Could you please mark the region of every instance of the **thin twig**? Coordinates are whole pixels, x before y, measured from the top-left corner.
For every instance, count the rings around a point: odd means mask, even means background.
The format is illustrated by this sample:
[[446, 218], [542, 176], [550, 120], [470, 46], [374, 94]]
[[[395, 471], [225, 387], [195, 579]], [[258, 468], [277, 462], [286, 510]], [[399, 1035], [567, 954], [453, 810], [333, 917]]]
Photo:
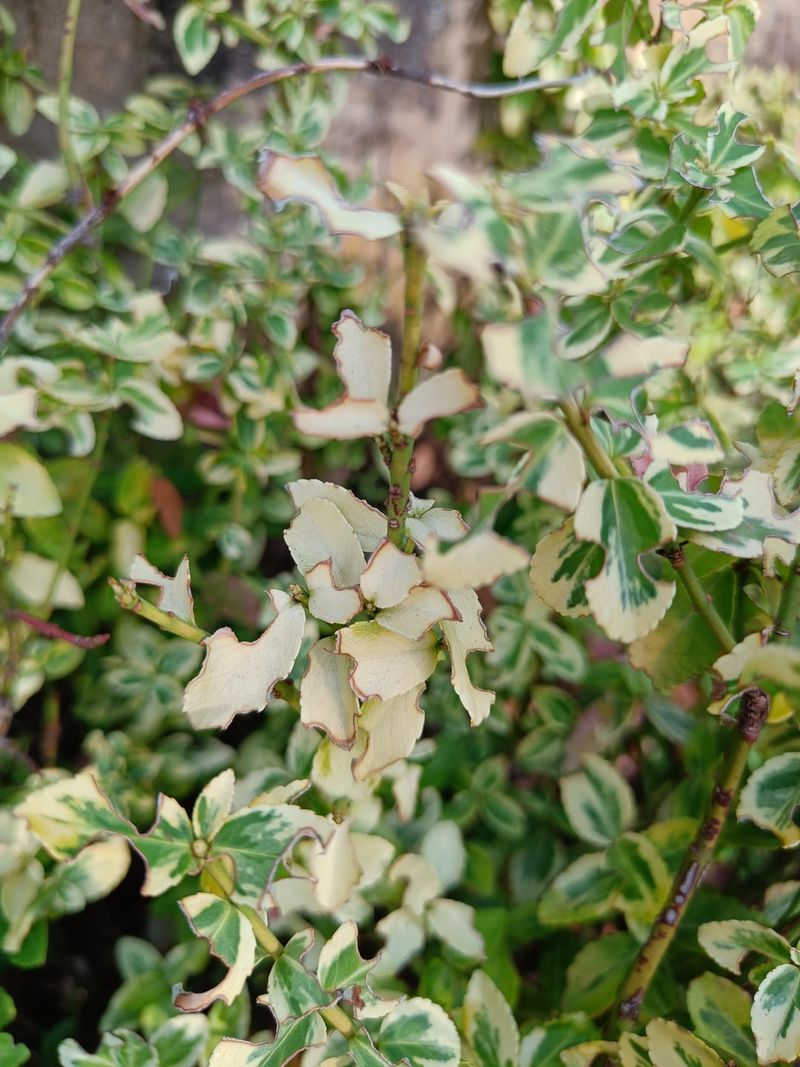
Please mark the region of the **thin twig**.
[[133, 581], [128, 579], [119, 580], [109, 577], [108, 582], [120, 607], [142, 616], [155, 624], [165, 631], [195, 643], [200, 643], [210, 635], [199, 627], [159, 608], [139, 596]]
[[58, 95], [58, 140], [66, 168], [71, 189], [82, 188], [84, 205], [89, 210], [92, 206], [91, 195], [77, 157], [72, 139], [70, 113], [69, 109], [73, 77], [75, 48], [78, 23], [82, 0], [68, 0], [63, 32], [59, 64]]
[[110, 638], [110, 633], [102, 633], [91, 636], [79, 635], [66, 630], [53, 623], [33, 615], [23, 610], [14, 608], [6, 613], [9, 618], [21, 621], [43, 636], [57, 640], [62, 640], [82, 649], [91, 649], [103, 646]]
[[790, 640], [800, 609], [800, 548], [799, 546], [792, 561], [782, 593], [772, 632], [772, 640], [783, 642]]
[[415, 83], [435, 89], [475, 99], [496, 99], [528, 92], [562, 88], [584, 81], [589, 75], [547, 82], [532, 78], [498, 84], [465, 82], [438, 75], [411, 71], [395, 66], [389, 61], [344, 56], [323, 58], [313, 63], [298, 63], [260, 73], [247, 80], [224, 91], [209, 101], [193, 105], [182, 123], [151, 149], [117, 185], [106, 191], [102, 201], [80, 219], [67, 235], [54, 245], [39, 268], [28, 277], [18, 298], [0, 323], [0, 345], [7, 343], [17, 321], [56, 268], [72, 250], [84, 243], [90, 235], [118, 209], [121, 203], [137, 189], [185, 140], [204, 126], [211, 118], [250, 93], [296, 77], [326, 73], [366, 73]]
[[609, 1026], [616, 1026], [621, 1020], [636, 1021], [648, 989], [673, 939], [686, 910], [711, 861], [746, 767], [749, 751], [758, 738], [769, 711], [769, 698], [762, 690], [754, 687], [743, 692], [735, 731], [730, 739], [709, 800], [707, 811], [686, 851], [664, 907], [652, 926], [648, 938], [640, 948], [635, 961], [619, 991], [616, 1003], [609, 1018]]

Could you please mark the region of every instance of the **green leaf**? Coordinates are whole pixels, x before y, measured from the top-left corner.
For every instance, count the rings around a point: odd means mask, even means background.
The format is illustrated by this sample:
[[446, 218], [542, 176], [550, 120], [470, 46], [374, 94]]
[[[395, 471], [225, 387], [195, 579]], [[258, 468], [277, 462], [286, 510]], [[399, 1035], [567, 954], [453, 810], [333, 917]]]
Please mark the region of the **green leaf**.
[[751, 774], [740, 796], [737, 814], [738, 819], [749, 818], [757, 825], [776, 834], [785, 847], [791, 847], [800, 842], [800, 827], [796, 820], [797, 809], [800, 804], [800, 753], [789, 752], [772, 758]]
[[741, 143], [737, 138], [737, 131], [748, 116], [736, 110], [728, 101], [717, 111], [716, 124], [702, 139], [693, 135], [683, 134], [673, 141], [671, 156], [671, 165], [685, 181], [698, 188], [715, 190], [717, 201], [727, 200], [727, 186], [735, 172], [751, 165], [764, 153], [764, 146]]
[[[709, 669], [719, 656], [720, 648], [719, 641], [694, 609], [687, 592], [682, 583], [677, 586], [675, 598], [665, 616], [654, 630], [631, 644], [629, 648], [630, 661], [634, 667], [646, 671], [658, 689], [666, 690]], [[692, 546], [687, 546], [688, 557], [706, 595], [726, 624], [732, 624], [736, 593], [736, 577], [724, 558], [692, 550]]]
[[94, 1054], [87, 1053], [76, 1041], [70, 1039], [61, 1043], [58, 1049], [60, 1067], [159, 1067], [158, 1055], [155, 1049], [137, 1034], [124, 1030], [119, 1030], [114, 1033], [104, 1035], [100, 1045]]
[[650, 632], [663, 617], [670, 605], [675, 591], [675, 582], [656, 581], [647, 571], [641, 555], [676, 537], [676, 529], [659, 497], [645, 485], [633, 478], [616, 478], [593, 482], [584, 492], [575, 514], [575, 534], [579, 539], [601, 545], [605, 551], [605, 560], [599, 575], [586, 583], [587, 598], [594, 617], [612, 638], [629, 642]]
[[539, 906], [538, 917], [541, 922], [554, 925], [567, 925], [596, 919], [608, 914], [614, 908], [619, 881], [617, 873], [608, 864], [604, 852], [597, 852], [582, 856], [560, 873], [543, 895]]
[[775, 962], [786, 963], [790, 961], [790, 945], [779, 933], [752, 920], [731, 919], [704, 923], [698, 928], [698, 940], [701, 946], [716, 963], [735, 974], [740, 974], [743, 961], [750, 952], [756, 952]]
[[560, 782], [562, 804], [573, 829], [580, 838], [590, 844], [606, 846], [632, 825], [636, 812], [635, 800], [630, 786], [614, 767], [598, 756], [591, 754], [585, 757], [583, 771], [565, 777]]
[[193, 1067], [198, 1062], [208, 1037], [208, 1021], [205, 1015], [197, 1014], [188, 1016], [180, 1016], [169, 1019], [152, 1033], [150, 1040], [158, 1055], [159, 1067]]
[[715, 1047], [727, 1059], [733, 1059], [744, 1067], [755, 1067], [757, 1060], [750, 1025], [752, 999], [746, 991], [729, 980], [709, 972], [693, 980], [689, 985], [687, 993], [687, 1005], [695, 1031], [703, 1039]]
[[413, 1067], [457, 1067], [460, 1056], [460, 1040], [454, 1024], [442, 1008], [426, 999], [416, 997], [402, 1002], [388, 1013], [383, 1020], [376, 1043], [377, 1047], [393, 1064], [405, 1060]]
[[600, 1035], [598, 1029], [584, 1013], [575, 1013], [554, 1019], [534, 1028], [522, 1039], [520, 1047], [519, 1067], [562, 1067], [560, 1056], [561, 1052], [584, 1042], [597, 1039]]
[[613, 842], [607, 852], [608, 864], [620, 874], [620, 886], [618, 903], [630, 923], [651, 924], [664, 905], [671, 883], [670, 874], [658, 849], [648, 838], [641, 834], [626, 833]]
[[5, 1067], [18, 1067], [29, 1060], [31, 1055], [30, 1051], [26, 1046], [16, 1043], [11, 1035], [7, 1033], [0, 1033], [0, 1063]]
[[783, 205], [775, 209], [755, 228], [750, 241], [750, 247], [761, 259], [763, 265], [770, 273], [779, 278], [800, 271], [800, 236], [798, 232], [798, 224], [793, 208], [788, 205]]
[[191, 75], [195, 75], [205, 68], [218, 49], [221, 37], [207, 13], [193, 3], [184, 3], [178, 11], [173, 24], [173, 35], [176, 46], [185, 70]]
[[795, 966], [784, 964], [770, 971], [759, 987], [755, 995], [751, 1018], [751, 1024], [756, 1043], [759, 1065], [782, 1061], [794, 1062], [800, 1055], [800, 969]]
[[517, 1067], [519, 1048], [519, 1034], [511, 1008], [496, 986], [483, 971], [475, 970], [471, 976], [463, 1006], [463, 1030], [480, 1067]]
[[592, 1016], [599, 1016], [613, 1004], [618, 990], [637, 954], [639, 944], [630, 934], [618, 932], [599, 937], [583, 946], [574, 957], [566, 972], [566, 986], [562, 1001], [563, 1008], [567, 1011], [583, 1011]]

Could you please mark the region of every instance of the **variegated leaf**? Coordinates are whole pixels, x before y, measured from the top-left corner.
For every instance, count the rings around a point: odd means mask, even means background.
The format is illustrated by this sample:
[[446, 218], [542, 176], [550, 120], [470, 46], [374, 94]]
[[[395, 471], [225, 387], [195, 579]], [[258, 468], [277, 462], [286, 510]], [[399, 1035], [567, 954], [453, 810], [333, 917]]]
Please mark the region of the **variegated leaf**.
[[790, 963], [790, 945], [780, 934], [768, 927], [752, 920], [731, 919], [704, 923], [698, 928], [698, 941], [707, 954], [721, 967], [737, 975], [741, 973], [742, 964], [749, 953], [755, 952], [771, 961], [782, 963]]
[[644, 635], [655, 627], [669, 608], [675, 591], [675, 582], [657, 580], [648, 573], [641, 555], [676, 537], [676, 529], [659, 497], [639, 481], [631, 478], [615, 478], [592, 483], [584, 492], [575, 515], [575, 534], [579, 539], [601, 545], [606, 555], [599, 575], [585, 583], [586, 594], [593, 615], [612, 638], [628, 642]]
[[771, 970], [761, 983], [755, 995], [751, 1017], [751, 1024], [756, 1043], [759, 1064], [764, 1065], [776, 1062], [794, 1062], [800, 1054], [800, 967], [784, 964]]
[[327, 1037], [327, 1028], [318, 1013], [312, 1013], [299, 1019], [285, 1023], [278, 1030], [273, 1041], [268, 1044], [255, 1044], [245, 1041], [225, 1038], [216, 1045], [209, 1061], [209, 1067], [281, 1067], [293, 1060], [304, 1050], [322, 1045]]
[[480, 1067], [517, 1067], [519, 1052], [519, 1033], [511, 1008], [497, 987], [483, 971], [475, 970], [471, 976], [463, 1006], [463, 1030]]
[[608, 845], [633, 824], [636, 813], [635, 799], [631, 787], [614, 766], [595, 754], [584, 756], [584, 770], [561, 779], [561, 800], [572, 828], [581, 839], [592, 845]]
[[533, 555], [530, 571], [530, 579], [535, 592], [545, 604], [560, 614], [570, 617], [581, 617], [590, 614], [589, 602], [586, 588], [588, 582], [598, 576], [603, 564], [603, 552], [600, 546], [578, 540], [574, 530], [574, 521], [571, 516], [563, 525], [540, 540]]
[[784, 847], [793, 847], [800, 843], [800, 828], [796, 818], [800, 803], [800, 752], [786, 752], [768, 760], [752, 773], [740, 795], [737, 813], [738, 819], [748, 819], [779, 837]]
[[175, 997], [175, 1006], [186, 1012], [202, 1012], [219, 999], [230, 1005], [242, 991], [255, 963], [256, 940], [250, 923], [234, 904], [210, 893], [198, 893], [180, 900], [180, 906], [195, 933], [207, 941], [213, 954], [224, 962], [230, 969], [221, 982], [211, 989], [202, 993], [194, 993], [181, 990]]

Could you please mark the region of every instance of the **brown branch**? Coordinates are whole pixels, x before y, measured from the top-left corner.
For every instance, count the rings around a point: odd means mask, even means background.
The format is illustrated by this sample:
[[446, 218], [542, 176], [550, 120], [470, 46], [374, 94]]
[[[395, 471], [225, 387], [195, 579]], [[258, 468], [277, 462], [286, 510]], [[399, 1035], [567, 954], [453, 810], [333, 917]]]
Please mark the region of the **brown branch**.
[[184, 121], [152, 148], [149, 154], [140, 160], [123, 180], [106, 192], [101, 202], [90, 211], [51, 249], [40, 267], [27, 278], [19, 296], [0, 323], [0, 346], [7, 342], [19, 318], [57, 267], [71, 251], [85, 242], [93, 232], [113, 214], [124, 200], [167, 158], [190, 136], [202, 128], [211, 118], [250, 93], [299, 76], [327, 73], [366, 73], [415, 83], [431, 88], [475, 99], [496, 99], [526, 92], [567, 87], [585, 79], [588, 75], [553, 81], [543, 81], [533, 78], [504, 83], [475, 83], [449, 79], [443, 76], [412, 71], [396, 66], [386, 59], [373, 60], [347, 56], [323, 58], [314, 63], [298, 63], [260, 73], [247, 80], [224, 91], [210, 100], [192, 105]]
[[24, 623], [43, 636], [57, 640], [62, 640], [80, 648], [89, 649], [100, 647], [110, 639], [110, 633], [103, 633], [92, 636], [78, 635], [64, 629], [58, 625], [40, 618], [20, 609], [11, 609], [6, 612], [7, 617]]

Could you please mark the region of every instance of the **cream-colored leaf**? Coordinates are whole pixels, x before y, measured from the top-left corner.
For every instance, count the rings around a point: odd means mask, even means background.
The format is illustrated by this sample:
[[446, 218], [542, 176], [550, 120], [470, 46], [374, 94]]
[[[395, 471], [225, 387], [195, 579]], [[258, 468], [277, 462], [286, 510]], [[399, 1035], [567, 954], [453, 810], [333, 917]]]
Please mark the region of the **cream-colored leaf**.
[[395, 606], [376, 613], [375, 620], [384, 628], [412, 639], [419, 639], [436, 624], [445, 621], [458, 621], [459, 616], [451, 597], [442, 590], [431, 586], [425, 585], [414, 588], [402, 602]]
[[432, 539], [443, 542], [457, 542], [468, 534], [469, 528], [460, 514], [456, 510], [437, 507], [434, 501], [415, 498], [412, 493], [410, 513], [407, 522], [408, 531], [420, 547], [433, 543]]
[[329, 439], [355, 439], [380, 436], [387, 428], [389, 419], [388, 409], [383, 402], [372, 400], [355, 400], [345, 397], [335, 403], [321, 410], [303, 408], [293, 412], [292, 417], [298, 431], [308, 436], [314, 436]]
[[357, 586], [365, 563], [364, 554], [354, 531], [337, 507], [329, 501], [319, 498], [306, 500], [283, 536], [294, 560], [302, 574], [306, 575], [319, 564], [329, 560], [332, 566], [331, 577], [338, 589]]
[[509, 78], [518, 78], [530, 74], [535, 68], [541, 51], [540, 36], [536, 31], [534, 11], [531, 0], [524, 0], [514, 19], [504, 48], [502, 69], [505, 76]]
[[434, 824], [426, 833], [421, 845], [421, 854], [436, 869], [443, 889], [448, 889], [458, 884], [463, 876], [466, 862], [466, 852], [462, 834], [458, 825], [450, 820], [443, 820]]
[[185, 691], [183, 708], [195, 729], [225, 728], [237, 714], [260, 710], [265, 706], [275, 682], [287, 677], [293, 666], [300, 647], [305, 626], [305, 615], [302, 607], [285, 594], [275, 590], [271, 595], [278, 613], [271, 625], [255, 642], [240, 642], [229, 627], [222, 628], [203, 640], [207, 653], [199, 674], [189, 683]]
[[425, 942], [425, 934], [421, 917], [414, 915], [404, 907], [388, 914], [377, 923], [375, 928], [376, 932], [385, 942], [372, 973], [377, 977], [382, 977], [396, 974], [421, 950]]
[[604, 352], [603, 357], [611, 374], [617, 377], [629, 377], [650, 374], [661, 370], [680, 367], [684, 364], [689, 348], [689, 341], [663, 336], [642, 338], [631, 334], [621, 333]]
[[0, 509], [9, 510], [12, 515], [23, 517], [46, 517], [58, 514], [62, 509], [61, 499], [55, 485], [46, 469], [34, 455], [18, 445], [0, 442]]
[[359, 882], [362, 872], [351, 835], [348, 821], [337, 825], [328, 842], [324, 846], [314, 843], [309, 859], [309, 869], [316, 882], [316, 896], [320, 906], [328, 912], [333, 912], [344, 905]]
[[258, 183], [262, 192], [275, 202], [298, 201], [311, 204], [317, 208], [332, 234], [349, 234], [373, 240], [389, 237], [399, 232], [401, 228], [400, 220], [393, 213], [352, 207], [340, 196], [333, 179], [318, 157], [292, 157], [269, 151], [261, 167]]
[[387, 403], [391, 378], [391, 340], [383, 331], [365, 326], [353, 312], [348, 310], [343, 312], [340, 318], [333, 326], [333, 331], [337, 338], [334, 354], [339, 376], [344, 384], [349, 399]]
[[129, 578], [138, 583], [159, 587], [157, 605], [160, 609], [185, 621], [194, 623], [193, 600], [190, 583], [191, 577], [188, 556], [184, 555], [179, 565], [174, 578], [170, 578], [159, 570], [142, 555], [136, 554], [129, 572]]
[[361, 590], [366, 600], [378, 608], [388, 608], [398, 604], [406, 598], [413, 587], [418, 586], [423, 580], [421, 567], [417, 557], [404, 552], [388, 540], [384, 540], [375, 551], [361, 577]]
[[8, 572], [8, 582], [21, 601], [34, 605], [43, 605], [49, 598], [53, 607], [77, 610], [84, 606], [84, 596], [79, 581], [68, 571], [60, 571], [56, 561], [23, 551], [14, 558]]
[[451, 949], [464, 956], [472, 958], [482, 958], [484, 954], [484, 943], [482, 935], [474, 928], [475, 909], [463, 902], [447, 899], [436, 899], [431, 904], [427, 913], [427, 920], [431, 933]]
[[23, 386], [11, 392], [0, 392], [0, 438], [19, 428], [36, 428], [39, 424], [36, 416], [37, 392], [33, 386]]
[[451, 680], [454, 689], [468, 713], [473, 726], [477, 725], [488, 716], [495, 697], [495, 692], [478, 688], [472, 683], [467, 666], [467, 657], [471, 651], [493, 651], [493, 646], [489, 639], [481, 618], [481, 606], [476, 593], [471, 589], [449, 592], [450, 599], [461, 617], [461, 621], [444, 621], [441, 625], [443, 635], [449, 651], [451, 662]]
[[359, 719], [359, 728], [366, 736], [366, 746], [362, 754], [353, 761], [353, 772], [356, 779], [363, 780], [409, 755], [421, 735], [425, 720], [424, 713], [419, 705], [419, 699], [424, 689], [424, 684], [420, 684], [408, 692], [388, 700], [370, 699], [363, 705]]
[[402, 434], [414, 437], [420, 433], [427, 422], [437, 418], [452, 416], [482, 406], [480, 391], [476, 385], [469, 380], [461, 369], [454, 368], [435, 375], [416, 385], [402, 400], [397, 411], [398, 427]]
[[403, 898], [403, 907], [414, 915], [423, 916], [432, 901], [438, 897], [442, 889], [441, 883], [437, 870], [423, 856], [413, 853], [405, 853], [393, 864], [389, 874], [392, 882], [406, 882]]
[[300, 685], [300, 718], [306, 727], [314, 726], [323, 730], [334, 743], [343, 747], [350, 747], [355, 739], [355, 719], [358, 709], [358, 702], [349, 684], [350, 662], [347, 657], [336, 652], [336, 637], [329, 637], [315, 643], [308, 655], [308, 667]]
[[357, 588], [339, 588], [335, 583], [333, 576], [333, 561], [328, 559], [320, 562], [304, 575], [309, 593], [308, 610], [316, 618], [329, 623], [346, 624], [362, 609], [362, 600]]
[[339, 485], [314, 479], [301, 479], [287, 484], [287, 489], [296, 508], [301, 508], [306, 501], [312, 499], [325, 499], [335, 505], [355, 532], [364, 551], [373, 552], [387, 536], [387, 519], [381, 512], [357, 497], [349, 490]]
[[474, 533], [443, 554], [436, 547], [426, 552], [423, 558], [423, 571], [427, 582], [447, 590], [461, 590], [490, 584], [500, 577], [513, 573], [528, 565], [530, 561], [529, 553], [520, 546], [492, 531]]
[[436, 665], [435, 639], [431, 633], [419, 640], [413, 640], [385, 629], [375, 622], [360, 622], [339, 631], [337, 635], [337, 651], [351, 656], [354, 664], [350, 679], [351, 688], [361, 700], [366, 700], [375, 697], [385, 701], [405, 693], [431, 676]]

